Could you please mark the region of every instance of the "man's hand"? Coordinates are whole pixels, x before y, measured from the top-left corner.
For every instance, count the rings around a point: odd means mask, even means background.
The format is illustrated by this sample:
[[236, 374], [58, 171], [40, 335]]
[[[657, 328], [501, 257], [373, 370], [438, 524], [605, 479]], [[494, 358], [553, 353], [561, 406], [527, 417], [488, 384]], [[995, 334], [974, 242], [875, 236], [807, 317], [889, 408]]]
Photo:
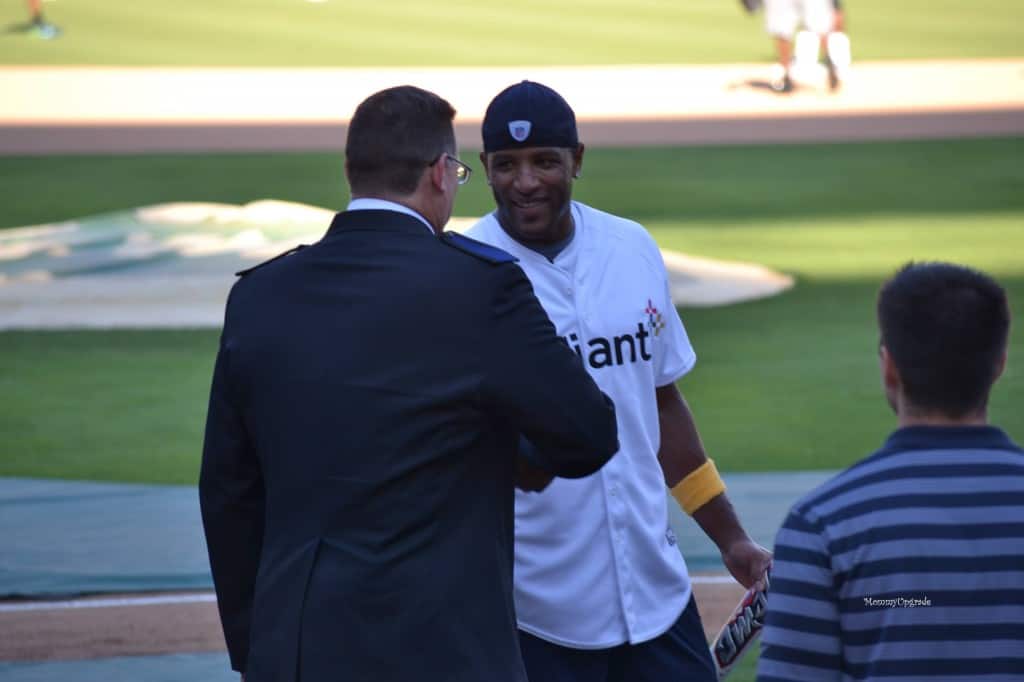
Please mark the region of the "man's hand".
[[547, 488], [554, 478], [554, 474], [535, 466], [522, 456], [518, 456], [517, 460], [516, 487], [526, 492], [540, 492]]
[[772, 556], [770, 552], [748, 538], [742, 538], [731, 543], [723, 549], [722, 554], [723, 563], [735, 579], [746, 588], [756, 587], [758, 589], [764, 589], [764, 578], [771, 564]]

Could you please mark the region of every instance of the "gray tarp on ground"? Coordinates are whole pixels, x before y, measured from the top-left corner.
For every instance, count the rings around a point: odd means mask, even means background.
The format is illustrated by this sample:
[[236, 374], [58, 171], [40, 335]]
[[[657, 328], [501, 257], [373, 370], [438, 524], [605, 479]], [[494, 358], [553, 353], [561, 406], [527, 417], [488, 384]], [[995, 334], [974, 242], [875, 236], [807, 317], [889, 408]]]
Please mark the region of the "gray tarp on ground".
[[[196, 202], [165, 204], [103, 214], [55, 224], [0, 230], [0, 329], [137, 327], [141, 328], [220, 327], [223, 321], [224, 302], [235, 279], [233, 272], [252, 266], [299, 244], [316, 242], [330, 223], [335, 212], [321, 207], [263, 199], [243, 206]], [[794, 285], [793, 278], [754, 264], [719, 261], [664, 251], [673, 301], [680, 305], [719, 305], [774, 295]], [[462, 232], [478, 220], [472, 217], [453, 217], [446, 228]]]
[[[203, 589], [212, 587], [200, 519], [196, 488], [189, 486], [165, 486], [34, 479], [0, 478], [0, 596], [63, 595], [88, 593]], [[775, 532], [793, 500], [831, 476], [833, 472], [789, 472], [769, 474], [734, 474], [725, 476], [731, 498], [752, 537], [771, 548]], [[719, 571], [723, 569], [713, 544], [704, 537], [697, 525], [670, 502], [670, 521], [691, 571]]]
[[47, 595], [210, 588], [211, 581], [201, 528], [196, 488], [187, 486], [167, 486], [7, 478], [0, 482], [0, 595]]
[[4, 682], [52, 682], [56, 680], [67, 680], [77, 682], [109, 682], [113, 680], [143, 682], [238, 682], [239, 674], [231, 671], [227, 653], [205, 653], [201, 654], [180, 654], [138, 657], [120, 657], [90, 660], [18, 663], [0, 662], [0, 679]]

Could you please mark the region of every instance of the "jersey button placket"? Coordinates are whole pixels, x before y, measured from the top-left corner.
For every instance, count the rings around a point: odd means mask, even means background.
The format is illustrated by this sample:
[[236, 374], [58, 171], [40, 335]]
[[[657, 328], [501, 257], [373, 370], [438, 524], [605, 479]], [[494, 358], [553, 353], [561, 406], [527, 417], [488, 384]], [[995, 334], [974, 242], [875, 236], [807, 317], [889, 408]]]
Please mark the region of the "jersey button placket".
[[[581, 271], [586, 267], [582, 264], [577, 269], [575, 287], [577, 291], [582, 292], [588, 291], [584, 287], [584, 276]], [[589, 324], [590, 318], [584, 305], [578, 304], [577, 309], [577, 313], [580, 319], [587, 321]]]
[[568, 295], [574, 306], [578, 323], [581, 330], [586, 332], [588, 338], [590, 338], [590, 329], [584, 330], [584, 326], [589, 327], [590, 317], [587, 312], [587, 308], [585, 298], [583, 295], [584, 289], [578, 286], [574, 286], [571, 281], [567, 287]]
[[631, 633], [636, 629], [634, 602], [631, 588], [632, 582], [632, 574], [630, 562], [630, 554], [626, 528], [626, 515], [625, 502], [622, 498], [621, 489], [617, 495], [619, 504], [616, 506], [615, 531], [617, 538], [617, 549], [620, 559], [623, 609], [628, 629]]
[[627, 626], [627, 630], [631, 632], [635, 630], [635, 617], [633, 611], [633, 603], [631, 585], [631, 572], [629, 564], [628, 544], [626, 534], [626, 521], [627, 511], [622, 488], [613, 473], [608, 472], [607, 487], [610, 532], [620, 588], [620, 600]]

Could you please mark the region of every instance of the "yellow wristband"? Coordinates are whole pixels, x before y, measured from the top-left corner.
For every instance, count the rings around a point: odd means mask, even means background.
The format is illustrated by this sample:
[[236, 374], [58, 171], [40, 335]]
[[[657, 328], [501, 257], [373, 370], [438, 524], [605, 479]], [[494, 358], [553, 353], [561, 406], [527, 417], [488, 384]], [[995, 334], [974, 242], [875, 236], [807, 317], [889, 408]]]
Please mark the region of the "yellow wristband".
[[712, 460], [708, 458], [706, 462], [688, 474], [675, 486], [671, 489], [671, 493], [686, 513], [691, 515], [709, 501], [726, 490], [726, 486], [720, 477]]

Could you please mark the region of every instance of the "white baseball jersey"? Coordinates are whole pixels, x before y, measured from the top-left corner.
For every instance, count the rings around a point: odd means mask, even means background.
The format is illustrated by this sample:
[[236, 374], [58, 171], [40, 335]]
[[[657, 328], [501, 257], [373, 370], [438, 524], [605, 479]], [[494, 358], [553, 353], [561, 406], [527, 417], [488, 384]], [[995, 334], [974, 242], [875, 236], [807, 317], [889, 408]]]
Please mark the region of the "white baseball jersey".
[[643, 642], [663, 634], [678, 618], [690, 598], [689, 576], [668, 523], [666, 489], [657, 455], [660, 439], [655, 388], [671, 383], [691, 369], [697, 359], [670, 298], [667, 277], [660, 251], [644, 227], [573, 201], [574, 239], [552, 262], [507, 236], [492, 212], [475, 225], [467, 235], [515, 254], [555, 327], [582, 360], [599, 387], [615, 401], [621, 450], [597, 473], [582, 479], [557, 479], [542, 493], [517, 492], [515, 522], [515, 604], [521, 629], [562, 646], [591, 649]]

